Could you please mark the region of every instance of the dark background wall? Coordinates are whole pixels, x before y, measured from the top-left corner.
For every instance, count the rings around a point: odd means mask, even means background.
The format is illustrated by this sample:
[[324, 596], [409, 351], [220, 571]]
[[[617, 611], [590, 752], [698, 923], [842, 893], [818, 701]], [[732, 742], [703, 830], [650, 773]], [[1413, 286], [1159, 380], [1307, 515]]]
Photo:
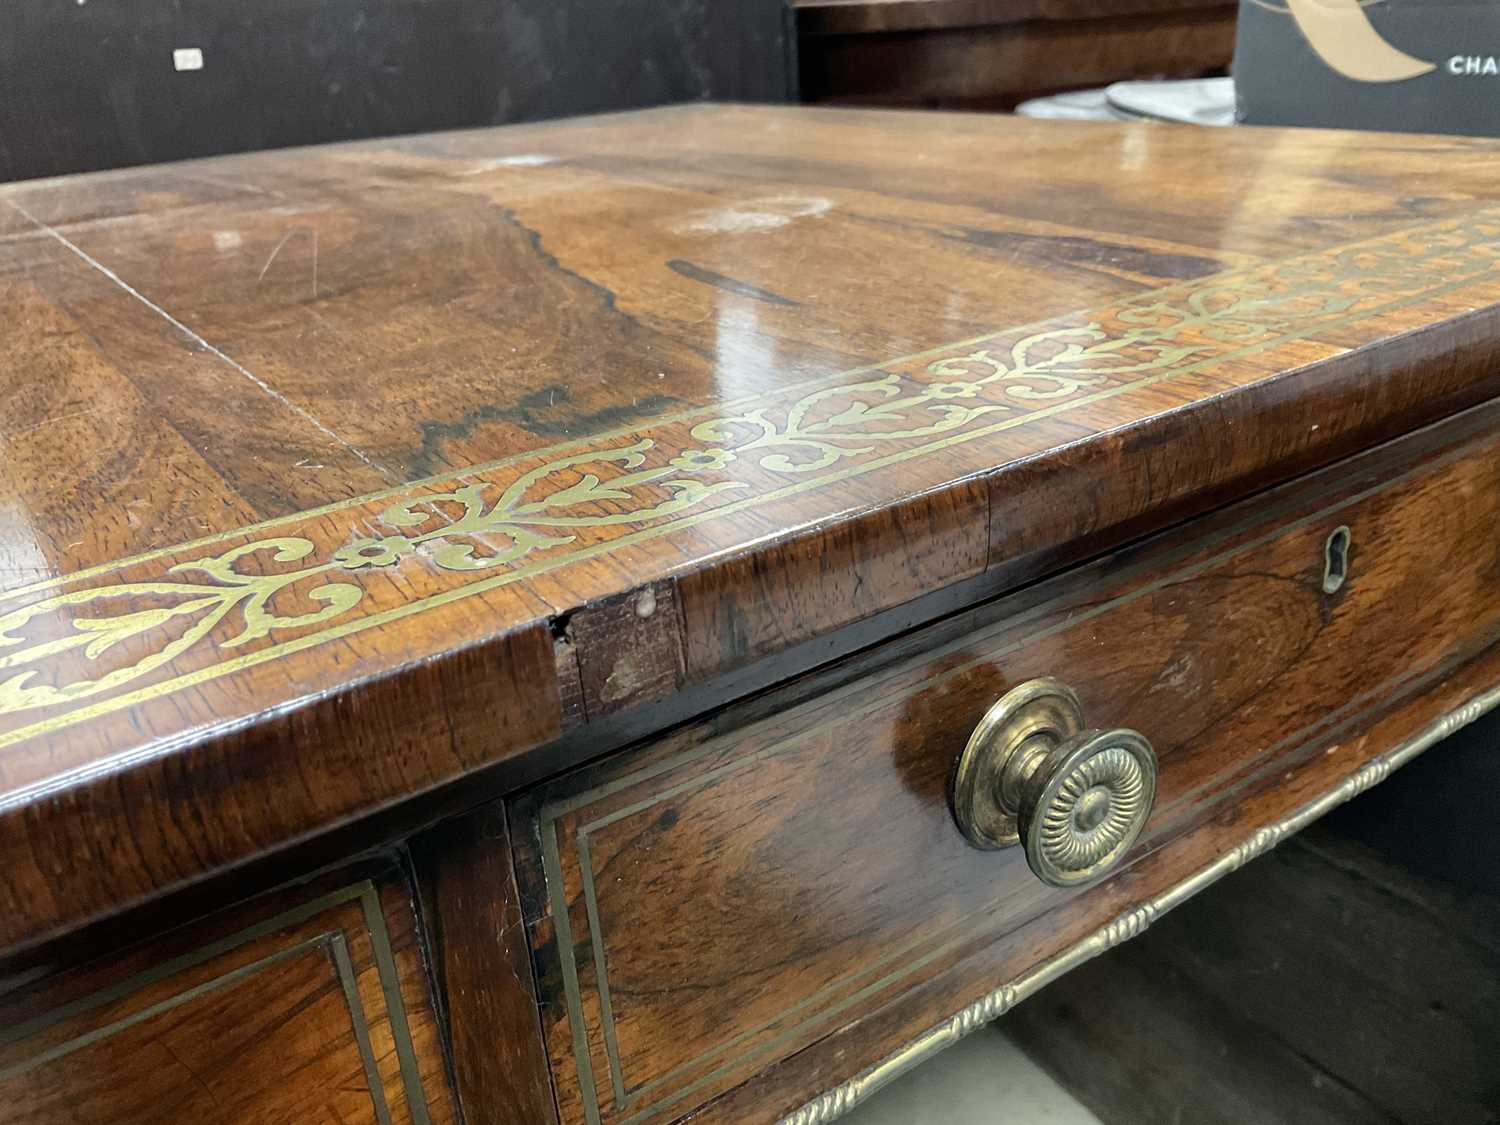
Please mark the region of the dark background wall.
[[[0, 18], [0, 181], [244, 150], [516, 121], [697, 99], [780, 101], [794, 93], [794, 40], [783, 0], [5, 0]], [[202, 70], [176, 70], [174, 49], [201, 49]]]

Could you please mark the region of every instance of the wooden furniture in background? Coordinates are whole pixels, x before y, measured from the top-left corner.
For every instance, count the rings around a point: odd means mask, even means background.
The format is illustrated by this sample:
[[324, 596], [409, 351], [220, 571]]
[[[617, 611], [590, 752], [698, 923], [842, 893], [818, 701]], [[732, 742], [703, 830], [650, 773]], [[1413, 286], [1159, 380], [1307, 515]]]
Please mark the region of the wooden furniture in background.
[[1238, 6], [1233, 0], [792, 0], [797, 19], [802, 97], [807, 101], [865, 105], [941, 107], [955, 109], [1008, 109], [1030, 96], [1136, 78], [1184, 78], [1224, 72], [1232, 57]]
[[[185, 1120], [216, 1120], [199, 1093], [269, 1120], [329, 1104], [356, 1120], [446, 1120], [453, 1090], [469, 1123], [827, 1122], [909, 1065], [1121, 941], [1500, 702], [1500, 208], [1495, 143], [786, 108], [692, 107], [131, 170], [0, 188], [0, 498], [0, 1079], [18, 1121], [58, 1121], [69, 1097], [122, 1120], [175, 1097]], [[1050, 675], [1070, 685], [1091, 725], [1138, 730], [1157, 760], [1156, 805], [1049, 763], [1051, 848], [1088, 850], [1126, 822], [1145, 831], [1087, 887], [1046, 886], [1018, 851], [974, 848], [954, 818], [951, 773], [986, 711], [1019, 685]], [[138, 1086], [121, 1061], [147, 1051], [166, 1061]]]

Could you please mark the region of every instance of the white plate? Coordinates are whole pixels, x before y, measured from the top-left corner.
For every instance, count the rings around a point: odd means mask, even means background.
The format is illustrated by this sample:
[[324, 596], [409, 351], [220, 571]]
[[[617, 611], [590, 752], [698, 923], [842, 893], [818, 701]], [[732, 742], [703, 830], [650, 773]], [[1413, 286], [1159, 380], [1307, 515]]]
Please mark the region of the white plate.
[[1109, 107], [1117, 112], [1131, 117], [1210, 126], [1226, 126], [1234, 123], [1235, 98], [1233, 78], [1223, 77], [1176, 81], [1137, 81], [1114, 83], [1105, 90], [1105, 100]]

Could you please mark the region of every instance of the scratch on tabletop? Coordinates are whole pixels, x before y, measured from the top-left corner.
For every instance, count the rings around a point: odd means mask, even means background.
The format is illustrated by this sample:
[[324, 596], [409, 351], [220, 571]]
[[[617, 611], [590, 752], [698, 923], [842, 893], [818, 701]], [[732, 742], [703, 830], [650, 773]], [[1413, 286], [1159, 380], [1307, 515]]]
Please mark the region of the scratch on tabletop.
[[392, 484], [401, 483], [394, 475], [377, 464], [360, 449], [347, 441], [313, 415], [221, 350], [158, 304], [131, 286], [116, 273], [59, 232], [37, 218], [21, 204], [7, 197], [4, 201], [37, 229], [55, 240], [88, 265], [170, 324], [199, 347], [228, 365], [269, 397], [301, 418]]
[[99, 412], [99, 408], [89, 408], [48, 418], [35, 423], [7, 433], [5, 437], [14, 438], [39, 430], [57, 423], [89, 416]]
[[277, 256], [286, 243], [298, 232], [295, 229], [286, 233], [276, 245], [268, 257], [258, 274], [257, 278], [257, 282], [262, 280]]
[[177, 172], [179, 176], [186, 179], [233, 190], [269, 196], [285, 200], [289, 198], [285, 193], [271, 188], [214, 176], [201, 172]]

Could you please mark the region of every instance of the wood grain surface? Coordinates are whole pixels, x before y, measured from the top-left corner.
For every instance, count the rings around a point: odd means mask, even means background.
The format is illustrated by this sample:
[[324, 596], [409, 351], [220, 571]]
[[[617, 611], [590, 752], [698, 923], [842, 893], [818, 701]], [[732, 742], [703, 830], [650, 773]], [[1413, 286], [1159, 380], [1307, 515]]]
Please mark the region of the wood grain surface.
[[452, 819], [424, 834], [413, 845], [429, 928], [428, 956], [436, 979], [434, 986], [442, 1002], [457, 1091], [466, 1125], [549, 1125], [556, 1122], [556, 1109], [541, 1031], [529, 948], [522, 919], [503, 805], [497, 802], [470, 816]]
[[9, 1125], [50, 1125], [60, 1122], [298, 1125], [314, 1121], [400, 1125], [453, 1125], [456, 1121], [408, 884], [389, 864], [368, 865], [200, 923], [8, 993], [0, 1001], [0, 1120]]
[[[1148, 854], [1314, 761], [1337, 757], [1350, 769], [1389, 745], [1348, 746], [1347, 737], [1499, 640], [1500, 411], [1488, 409], [1227, 513], [1212, 533], [1191, 525], [1149, 546], [1000, 601], [953, 640], [923, 650], [920, 637], [901, 643], [915, 654], [739, 729], [729, 717], [678, 734], [651, 750], [543, 788], [516, 830], [528, 857], [543, 1017], [564, 1123], [668, 1122], [925, 985], [974, 949], [995, 943], [1079, 896], [1042, 886], [1018, 853], [973, 850], [954, 826], [947, 796], [955, 761], [976, 721], [1002, 692], [1033, 676], [1058, 675], [1080, 693], [1089, 725], [1132, 727], [1148, 735], [1161, 759], [1158, 800], [1140, 849]], [[1349, 580], [1336, 593], [1324, 593], [1324, 542], [1340, 526], [1351, 532]], [[880, 1057], [857, 1045], [844, 1048], [846, 1060], [868, 1066]], [[977, 994], [996, 983], [977, 976], [968, 985]]]
[[0, 950], [15, 948], [545, 746], [569, 728], [654, 700], [980, 573], [1014, 584], [1470, 406], [1500, 390], [1500, 220], [1494, 142], [1298, 132], [1215, 131], [811, 110], [693, 107], [552, 124], [264, 154], [0, 189], [0, 444]]
[[[777, 1121], [809, 1105], [826, 1105], [823, 1096], [881, 1061], [900, 1055], [915, 1039], [933, 1030], [950, 1028], [956, 1015], [979, 1000], [1002, 994], [1003, 989], [1114, 924], [1112, 941], [1118, 943], [1150, 923], [1143, 913], [1156, 896], [1229, 857], [1261, 855], [1269, 845], [1260, 830], [1324, 798], [1331, 791], [1354, 780], [1369, 784], [1358, 763], [1370, 764], [1375, 756], [1425, 734], [1432, 726], [1492, 691], [1500, 679], [1500, 649], [1492, 647], [1470, 662], [1450, 667], [1421, 690], [1394, 700], [1385, 714], [1362, 716], [1342, 726], [1320, 753], [1245, 793], [1210, 820], [1141, 857], [1131, 868], [998, 939], [963, 951], [948, 965], [861, 1017], [840, 1024], [812, 1046], [782, 1059], [704, 1107], [692, 1120], [710, 1125], [725, 1125], [751, 1120]], [[802, 1116], [801, 1121], [830, 1120], [826, 1112]], [[1427, 753], [1442, 756], [1441, 744]]]

